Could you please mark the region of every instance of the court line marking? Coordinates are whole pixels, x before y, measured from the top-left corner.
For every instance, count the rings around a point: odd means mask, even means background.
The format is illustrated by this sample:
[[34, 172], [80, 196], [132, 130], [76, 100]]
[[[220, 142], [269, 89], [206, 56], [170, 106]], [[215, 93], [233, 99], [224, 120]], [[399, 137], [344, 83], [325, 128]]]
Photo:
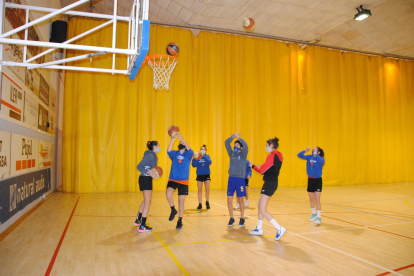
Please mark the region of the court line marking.
[[[168, 246], [162, 239], [155, 230], [152, 230], [152, 234], [153, 233], [164, 248], [176, 264], [184, 275], [189, 275], [189, 274], [185, 269], [181, 263], [179, 261], [168, 247]], [[139, 209], [131, 199], [130, 199], [128, 195], [127, 197], [129, 201], [137, 212], [139, 211]]]
[[412, 198], [405, 200], [404, 203], [409, 206], [414, 208], [414, 206], [407, 203], [408, 201], [414, 199], [414, 198]]
[[223, 242], [236, 241], [245, 240], [249, 240], [254, 239], [254, 237], [250, 237], [248, 238], [244, 238], [232, 239], [222, 240], [204, 241], [196, 242], [180, 243], [168, 244], [168, 246], [185, 245], [190, 245], [199, 244], [210, 243]]
[[[394, 270], [394, 271], [398, 271], [406, 269], [414, 266], [414, 264], [410, 264], [412, 265], [409, 265], [395, 269]], [[390, 274], [389, 272], [386, 272], [381, 274], [375, 275], [378, 276], [384, 276]]]
[[377, 202], [382, 201], [397, 200], [406, 199], [406, 197], [403, 198], [391, 198], [387, 199], [371, 200], [367, 200], [353, 201], [339, 202], [341, 201], [335, 203], [339, 204], [348, 203], [352, 203], [369, 202]]
[[[404, 221], [408, 222], [408, 220], [397, 218], [389, 216], [373, 213], [361, 210], [351, 208], [335, 205], [332, 203], [321, 203], [321, 205], [325, 205], [340, 208], [355, 211], [368, 214], [375, 215], [379, 216], [393, 219], [398, 220]], [[290, 198], [297, 199], [303, 201], [308, 201], [308, 200], [292, 197], [291, 196], [281, 195], [282, 196]]]
[[[366, 228], [375, 230], [391, 234], [402, 237], [414, 240], [414, 238], [410, 237], [409, 237], [395, 233], [383, 230], [368, 226], [365, 226]], [[333, 218], [325, 215], [323, 216], [334, 220], [336, 220], [341, 221], [347, 223], [356, 225], [360, 226], [364, 226], [365, 225], [361, 225], [347, 221], [335, 218]]]
[[[374, 209], [372, 208], [363, 207], [359, 207], [357, 208], [364, 209], [373, 210], [375, 211], [386, 212], [395, 214], [408, 217], [409, 218], [413, 217], [414, 220], [414, 214], [409, 214], [397, 212], [385, 210]], [[347, 207], [349, 207], [348, 205]]]
[[67, 231], [77, 206], [80, 199], [80, 196], [78, 196], [78, 198], [73, 209], [71, 214], [69, 218], [65, 228], [62, 234], [54, 253], [52, 257], [46, 272], [45, 275], [50, 275], [51, 272], [56, 259], [59, 252], [61, 246], [65, 237]]
[[[329, 230], [325, 230], [314, 232], [309, 232], [293, 233], [289, 232], [289, 236], [305, 235], [310, 234], [315, 234], [332, 232], [337, 231], [344, 231], [358, 229], [362, 229], [372, 227], [377, 227], [394, 225], [407, 224], [414, 223], [414, 222], [400, 222], [402, 223], [397, 223], [378, 225], [372, 225], [357, 227], [352, 227], [344, 228]], [[207, 243], [224, 242], [228, 242], [242, 240], [257, 239], [258, 237], [259, 236], [253, 236], [249, 238], [232, 239], [207, 241], [196, 242], [180, 243], [168, 244], [168, 246], [183, 245], [187, 245], [200, 244]], [[261, 236], [259, 237], [265, 238], [272, 238], [275, 236]]]
[[[120, 216], [122, 215], [81, 215], [83, 214], [76, 215], [75, 213], [74, 217], [86, 217], [107, 218], [136, 218], [136, 215]], [[211, 217], [226, 217], [230, 216], [227, 214], [217, 215], [199, 216], [203, 214], [203, 212], [198, 212], [200, 213], [188, 214], [183, 216], [183, 217], [190, 218]], [[271, 215], [285, 216], [288, 215], [308, 215], [308, 211], [307, 213], [293, 213], [281, 214], [277, 213], [275, 214], [271, 213]], [[349, 212], [343, 211], [345, 212], [324, 212], [324, 214], [341, 214], [358, 213], [356, 212]], [[166, 218], [170, 216], [160, 215], [148, 215], [148, 217], [155, 218]], [[234, 210], [237, 211], [239, 210]]]
[[43, 200], [40, 201], [34, 206], [30, 209], [13, 223], [1, 233], [0, 234], [0, 242], [2, 241], [17, 228], [20, 224], [24, 222], [26, 218], [27, 218], [42, 205], [53, 195], [57, 192], [53, 191]]
[[[353, 258], [369, 264], [376, 267], [397, 275], [403, 276], [403, 275], [394, 271], [381, 266], [368, 261], [350, 254], [334, 248], [332, 247], [321, 243], [310, 239], [300, 235], [301, 234], [296, 234], [292, 232], [296, 236], [301, 238], [312, 242], [318, 244], [322, 246], [338, 252]], [[228, 207], [224, 207], [223, 205], [210, 201], [210, 203], [213, 203], [224, 208], [228, 209]], [[270, 224], [263, 221], [263, 223], [269, 225], [273, 227], [274, 226]], [[259, 220], [258, 219], [248, 216], [245, 217], [249, 217], [255, 220]]]

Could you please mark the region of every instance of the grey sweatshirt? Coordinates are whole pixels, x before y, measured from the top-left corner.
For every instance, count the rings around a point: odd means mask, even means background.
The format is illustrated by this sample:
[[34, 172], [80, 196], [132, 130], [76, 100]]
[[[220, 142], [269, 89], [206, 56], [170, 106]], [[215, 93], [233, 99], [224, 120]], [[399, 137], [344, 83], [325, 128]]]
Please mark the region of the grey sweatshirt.
[[232, 136], [225, 141], [225, 145], [230, 158], [230, 164], [228, 172], [230, 176], [234, 177], [243, 178], [244, 180], [245, 176], [246, 162], [248, 151], [248, 146], [245, 140], [241, 138], [238, 138], [243, 145], [243, 151], [234, 152], [231, 146], [231, 143], [234, 138], [233, 134]]
[[141, 175], [145, 176], [149, 176], [146, 172], [156, 166], [158, 161], [158, 158], [154, 151], [150, 150], [148, 150], [144, 152], [143, 160], [142, 158], [141, 162], [137, 165], [137, 169], [141, 172]]

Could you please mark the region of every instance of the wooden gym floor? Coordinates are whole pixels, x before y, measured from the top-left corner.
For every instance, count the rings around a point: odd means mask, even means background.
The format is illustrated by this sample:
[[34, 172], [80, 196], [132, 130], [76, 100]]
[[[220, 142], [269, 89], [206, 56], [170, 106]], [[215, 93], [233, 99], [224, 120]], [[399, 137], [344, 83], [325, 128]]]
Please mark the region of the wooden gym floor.
[[269, 203], [268, 210], [288, 232], [280, 241], [274, 241], [275, 229], [264, 220], [264, 237], [249, 236], [248, 232], [256, 227], [257, 211], [256, 206], [260, 190], [250, 189], [250, 206], [247, 210], [246, 227], [238, 227], [238, 215], [234, 227], [227, 227], [229, 216], [226, 208], [226, 191], [211, 191], [211, 210], [196, 211], [198, 200], [194, 192], [187, 196], [183, 230], [175, 231], [176, 219], [169, 223], [168, 218], [170, 210], [164, 193], [154, 193], [148, 221], [155, 231], [151, 233], [139, 233], [133, 224], [142, 194], [68, 194], [56, 192], [8, 233], [0, 235], [0, 275], [114, 275], [389, 275], [414, 275], [414, 183], [396, 183], [352, 186], [325, 186], [322, 195], [322, 223], [319, 227], [308, 221], [310, 212], [306, 190], [302, 188], [279, 188]]

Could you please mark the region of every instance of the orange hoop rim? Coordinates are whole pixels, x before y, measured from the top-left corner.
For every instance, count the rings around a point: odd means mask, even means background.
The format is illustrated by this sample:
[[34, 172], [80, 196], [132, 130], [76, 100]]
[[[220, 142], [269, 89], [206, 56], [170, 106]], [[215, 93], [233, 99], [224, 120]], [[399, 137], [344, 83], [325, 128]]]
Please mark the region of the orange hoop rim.
[[147, 56], [144, 60], [144, 62], [149, 62], [147, 61], [154, 58], [158, 58], [165, 57], [172, 58], [173, 60], [174, 61], [168, 63], [172, 63], [178, 59], [174, 56], [165, 54], [157, 54], [155, 55]]

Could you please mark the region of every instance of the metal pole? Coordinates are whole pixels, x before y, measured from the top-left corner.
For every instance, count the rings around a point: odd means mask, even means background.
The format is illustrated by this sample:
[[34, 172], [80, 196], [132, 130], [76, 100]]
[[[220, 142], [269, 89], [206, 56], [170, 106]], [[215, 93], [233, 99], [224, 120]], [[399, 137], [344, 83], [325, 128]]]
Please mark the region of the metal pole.
[[42, 17], [22, 26], [12, 30], [0, 36], [2, 38], [7, 37], [13, 34], [20, 32], [20, 31], [37, 24], [42, 22], [57, 15], [65, 12], [66, 11], [76, 7], [87, 2], [89, 2], [89, 0], [79, 0], [79, 1], [60, 9]]
[[116, 48], [116, 49], [105, 47], [92, 46], [82, 45], [67, 44], [47, 42], [35, 41], [26, 41], [18, 39], [17, 39], [0, 38], [0, 43], [8, 43], [20, 45], [25, 45], [45, 47], [61, 48], [66, 49], [82, 50], [96, 52], [101, 51], [105, 51], [109, 53], [114, 53], [121, 54], [132, 55], [135, 53], [133, 50]]
[[60, 64], [73, 61], [89, 58], [93, 58], [92, 57], [106, 54], [106, 52], [99, 52], [97, 53], [87, 54], [79, 56], [63, 59], [49, 62], [35, 65], [26, 67], [29, 69], [33, 69], [47, 66], [51, 65]]
[[[3, 56], [3, 49], [4, 45], [2, 44], [0, 44], [0, 99], [2, 99], [2, 82]], [[4, 0], [0, 0], [0, 36], [3, 32], [3, 23], [5, 18], [4, 7]], [[1, 103], [0, 105], [0, 112], [1, 110]]]
[[[117, 24], [117, 19], [116, 21], [117, 15], [117, 0], [114, 0], [114, 14], [113, 27], [113, 31], [112, 48], [116, 49], [115, 48], [116, 46], [116, 42]], [[112, 59], [112, 70], [116, 69], [115, 68], [115, 61], [116, 57], [114, 52]]]
[[[28, 8], [32, 11], [47, 12], [53, 12], [59, 9], [57, 9], [40, 7], [36, 6], [23, 5], [6, 2], [5, 5], [6, 8], [13, 8], [24, 9]], [[77, 16], [88, 17], [104, 19], [113, 19], [112, 15], [101, 14], [84, 12], [74, 11], [67, 11], [62, 14]], [[128, 21], [128, 17], [122, 16], [118, 16], [117, 19], [123, 21]]]
[[[82, 67], [74, 66], [53, 65], [49, 65], [49, 66], [44, 67], [44, 69], [56, 69], [63, 70], [84, 71], [91, 72], [112, 73], [128, 75], [128, 71], [126, 70], [116, 70], [101, 68]], [[27, 67], [31, 65], [31, 64], [24, 63], [20, 63], [8, 61], [4, 61], [2, 65], [9, 66], [14, 66]]]
[[[26, 62], [27, 52], [27, 45], [24, 46], [23, 62]], [[29, 9], [26, 9], [26, 23], [25, 23], [26, 25], [29, 21]], [[28, 38], [28, 29], [25, 29], [25, 40], [29, 39]]]
[[[104, 23], [94, 28], [79, 35], [64, 42], [61, 44], [67, 44], [76, 40], [91, 33], [108, 25], [112, 23], [113, 19], [109, 21]], [[38, 55], [27, 60], [27, 62], [30, 62], [36, 59], [53, 51], [57, 49], [56, 48], [52, 48], [43, 52]]]

